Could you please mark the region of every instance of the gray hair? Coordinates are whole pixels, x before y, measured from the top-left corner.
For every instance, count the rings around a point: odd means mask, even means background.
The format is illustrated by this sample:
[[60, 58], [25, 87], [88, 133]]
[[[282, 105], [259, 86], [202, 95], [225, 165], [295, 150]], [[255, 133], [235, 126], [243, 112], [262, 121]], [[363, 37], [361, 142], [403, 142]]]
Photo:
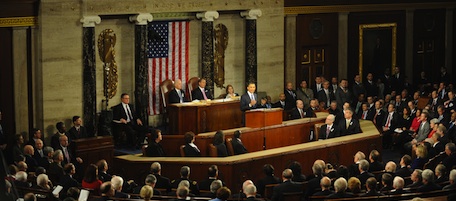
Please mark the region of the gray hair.
[[15, 174], [16, 180], [25, 182], [26, 180], [27, 182], [27, 173], [24, 171], [19, 171]]
[[244, 193], [247, 195], [255, 195], [257, 191], [257, 189], [255, 185], [251, 184], [247, 186], [246, 187]]
[[111, 181], [112, 187], [116, 190], [120, 190], [121, 187], [122, 189], [123, 183], [124, 181], [122, 177], [118, 176], [113, 176], [115, 177], [112, 177]]
[[366, 171], [368, 171], [369, 167], [369, 162], [367, 160], [363, 159], [361, 161], [360, 159], [358, 166], [361, 170]]
[[46, 186], [49, 181], [49, 179], [47, 175], [45, 174], [40, 174], [36, 179], [37, 185], [40, 186]]
[[404, 187], [404, 183], [405, 183], [403, 178], [398, 176], [396, 176], [393, 181], [393, 187], [396, 189], [402, 189]]
[[223, 185], [221, 181], [222, 180], [217, 180], [219, 179], [212, 181], [212, 183], [210, 185], [210, 190], [212, 193], [216, 193], [218, 189], [220, 189]]
[[188, 188], [190, 187], [190, 184], [188, 180], [182, 180], [178, 185], [178, 187], [180, 187], [184, 186]]
[[422, 179], [427, 181], [428, 183], [432, 183], [434, 180], [434, 174], [432, 170], [428, 169], [427, 169], [423, 171], [422, 174]]
[[49, 146], [47, 146], [43, 148], [43, 154], [47, 156], [48, 154], [54, 152], [54, 149], [51, 147]]
[[454, 170], [451, 170], [449, 176], [449, 180], [452, 180], [450, 181], [456, 182], [456, 169], [452, 169]]
[[345, 191], [347, 188], [347, 180], [345, 178], [341, 177], [335, 181], [334, 184], [334, 188], [336, 192], [345, 192]]
[[145, 179], [145, 184], [155, 184], [157, 180], [157, 179], [153, 174], [149, 174]]

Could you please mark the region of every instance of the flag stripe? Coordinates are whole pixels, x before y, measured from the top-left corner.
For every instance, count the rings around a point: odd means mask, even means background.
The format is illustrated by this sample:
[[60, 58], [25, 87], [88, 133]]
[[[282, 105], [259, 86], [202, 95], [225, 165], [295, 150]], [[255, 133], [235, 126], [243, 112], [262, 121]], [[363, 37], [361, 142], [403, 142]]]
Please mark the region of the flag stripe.
[[189, 21], [174, 21], [172, 22], [153, 22], [149, 24], [149, 31], [154, 32], [150, 35], [147, 54], [149, 58], [148, 61], [149, 104], [149, 115], [161, 114], [160, 88], [159, 90], [160, 83], [167, 79], [175, 80], [180, 78], [184, 89], [186, 85], [186, 82], [189, 78], [188, 72], [189, 70], [189, 55], [188, 57], [189, 46], [188, 42], [189, 38]]

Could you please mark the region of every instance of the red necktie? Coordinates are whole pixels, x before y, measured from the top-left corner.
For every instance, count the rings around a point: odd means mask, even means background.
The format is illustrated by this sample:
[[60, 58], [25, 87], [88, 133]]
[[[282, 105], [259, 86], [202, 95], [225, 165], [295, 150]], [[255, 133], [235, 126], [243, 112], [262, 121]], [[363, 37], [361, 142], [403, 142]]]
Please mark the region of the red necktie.
[[391, 115], [388, 115], [387, 121], [385, 125], [385, 127], [389, 128], [390, 126], [391, 117], [390, 119]]
[[362, 117], [362, 119], [365, 119], [365, 112], [363, 112]]

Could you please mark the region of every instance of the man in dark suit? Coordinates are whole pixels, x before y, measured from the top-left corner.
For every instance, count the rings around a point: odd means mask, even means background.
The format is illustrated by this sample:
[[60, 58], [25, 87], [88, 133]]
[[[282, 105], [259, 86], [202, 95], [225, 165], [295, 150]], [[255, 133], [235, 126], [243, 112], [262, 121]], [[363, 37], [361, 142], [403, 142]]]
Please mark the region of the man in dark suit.
[[323, 89], [318, 92], [317, 95], [318, 101], [321, 102], [325, 103], [325, 109], [330, 107], [331, 101], [335, 100], [335, 97], [333, 92], [329, 87], [330, 85], [329, 81], [324, 81], [322, 85], [323, 85]]
[[176, 79], [174, 82], [174, 89], [170, 91], [169, 90], [168, 96], [168, 100], [169, 104], [180, 103], [186, 102], [185, 101], [185, 93], [182, 89], [182, 82], [180, 79]]
[[[152, 187], [154, 196], [161, 195], [161, 192], [159, 191], [155, 188], [157, 180], [157, 178], [152, 174], [150, 174], [146, 176], [145, 181], [145, 185]], [[143, 186], [138, 186], [133, 189], [133, 194], [140, 194], [140, 192]]]
[[314, 162], [312, 169], [314, 176], [314, 178], [310, 179], [307, 184], [307, 186], [305, 190], [305, 195], [303, 195], [307, 198], [317, 192], [320, 187], [320, 184], [321, 180], [323, 177], [325, 167], [324, 165], [317, 162]]
[[97, 165], [98, 169], [98, 175], [99, 179], [103, 182], [111, 181], [112, 177], [112, 175], [111, 175], [107, 172], [109, 168], [108, 164], [106, 160], [102, 159], [103, 160], [99, 160], [96, 165]]
[[212, 95], [211, 91], [205, 88], [206, 86], [206, 79], [204, 78], [200, 78], [198, 81], [198, 87], [192, 90], [194, 91], [190, 92], [192, 93], [192, 100], [205, 100], [212, 99]]
[[353, 86], [352, 89], [353, 95], [354, 97], [358, 97], [361, 94], [366, 94], [366, 90], [363, 84], [362, 82], [361, 84], [361, 76], [359, 75], [355, 75], [354, 80]]
[[323, 86], [322, 78], [320, 76], [317, 76], [315, 79], [315, 81], [313, 85], [312, 86], [312, 90], [314, 95], [317, 96], [317, 95], [323, 88], [322, 84]]
[[246, 197], [245, 201], [258, 201], [260, 200], [256, 198], [257, 193], [257, 189], [255, 185], [254, 184], [250, 184], [246, 186], [243, 189], [243, 193], [244, 193]]
[[443, 103], [442, 99], [439, 98], [437, 91], [436, 92], [435, 90], [431, 92], [431, 98], [428, 103], [427, 105], [430, 109], [429, 113], [430, 112], [432, 116], [437, 113], [437, 109], [439, 105], [443, 105]]
[[184, 134], [184, 139], [186, 144], [185, 145], [184, 149], [184, 153], [186, 157], [197, 157], [201, 156], [201, 153], [198, 147], [194, 144], [195, 138], [195, 134], [192, 132], [188, 132]]
[[301, 185], [294, 182], [290, 179], [294, 176], [291, 169], [285, 169], [282, 173], [282, 180], [283, 182], [273, 188], [273, 192], [271, 200], [274, 201], [282, 201], [284, 200], [283, 195], [285, 193], [300, 192], [304, 191]]
[[47, 160], [46, 156], [44, 152], [43, 147], [44, 146], [42, 140], [38, 140], [36, 141], [35, 142], [35, 147], [33, 157], [38, 163], [39, 166], [41, 166], [40, 161], [45, 160]]
[[42, 139], [42, 135], [41, 130], [37, 128], [33, 128], [32, 131], [33, 134], [30, 137], [27, 143], [25, 144], [27, 145], [31, 145], [34, 149], [35, 145], [35, 141], [39, 139], [43, 140]]
[[151, 173], [156, 177], [157, 181], [155, 185], [156, 188], [165, 189], [169, 192], [171, 191], [171, 186], [170, 179], [161, 175], [161, 164], [157, 162], [153, 162], [151, 166]]
[[445, 146], [445, 152], [447, 156], [444, 160], [443, 158], [442, 164], [446, 166], [444, 167], [448, 167], [448, 169], [453, 169], [453, 168], [456, 164], [456, 145], [453, 143], [447, 143]]
[[386, 194], [392, 195], [396, 195], [408, 193], [408, 191], [406, 191], [403, 189], [405, 184], [405, 182], [403, 178], [399, 176], [396, 176], [393, 180], [393, 188], [395, 188]]
[[373, 75], [372, 73], [368, 73], [366, 77], [367, 81], [367, 82], [364, 83], [365, 88], [366, 92], [366, 96], [369, 97], [377, 97], [378, 95], [378, 88], [376, 83], [375, 83], [373, 79]]
[[130, 103], [130, 98], [128, 94], [124, 93], [121, 96], [121, 103], [113, 107], [113, 119], [115, 131], [113, 132], [114, 136], [114, 140], [117, 145], [121, 145], [121, 141], [119, 138], [121, 132], [125, 132], [127, 136], [129, 146], [133, 147], [137, 146], [138, 147], [144, 139], [144, 128], [142, 128], [143, 124], [141, 120], [137, 116], [135, 112], [134, 108]]
[[280, 95], [279, 93], [279, 101], [276, 102], [272, 104], [272, 108], [281, 108], [285, 110], [287, 110], [288, 106], [286, 103], [286, 97], [285, 93], [281, 93]]
[[56, 122], [56, 127], [57, 131], [53, 136], [52, 134], [51, 141], [51, 147], [56, 150], [59, 146], [60, 142], [59, 143], [59, 138], [64, 135], [68, 135], [66, 133], [66, 127], [63, 122], [58, 122], [57, 124]]
[[296, 106], [291, 112], [291, 119], [298, 119], [306, 117], [306, 112], [304, 110], [304, 106], [303, 101], [299, 100], [296, 101]]
[[69, 163], [78, 164], [82, 164], [83, 162], [83, 161], [80, 157], [76, 157], [75, 152], [74, 154], [74, 149], [69, 143], [68, 137], [64, 135], [59, 138], [60, 144], [58, 148], [57, 149], [62, 151], [64, 158], [62, 165], [65, 165]]
[[405, 155], [401, 158], [400, 163], [400, 168], [395, 172], [396, 176], [399, 176], [403, 178], [410, 177], [412, 173], [412, 171], [409, 167], [412, 161], [410, 156], [409, 155]]
[[353, 112], [351, 109], [347, 109], [344, 113], [344, 117], [339, 123], [339, 127], [341, 135], [342, 136], [360, 133], [361, 132], [360, 125], [358, 120], [353, 118]]
[[[263, 167], [263, 172], [265, 176], [256, 182], [258, 187], [258, 193], [262, 195], [265, 195], [265, 189], [266, 185], [272, 184], [276, 184], [280, 183], [280, 178], [276, 177], [274, 174], [274, 167], [270, 164], [265, 164]], [[266, 197], [265, 198], [269, 199], [272, 197]]]
[[391, 85], [392, 89], [398, 92], [402, 91], [404, 84], [404, 76], [401, 74], [400, 69], [397, 65], [393, 70], [394, 70], [394, 74], [391, 77]]
[[362, 196], [360, 197], [375, 196], [383, 196], [384, 194], [378, 192], [376, 188], [377, 184], [377, 180], [373, 177], [371, 177], [366, 180], [366, 193], [359, 196]]
[[319, 191], [313, 194], [313, 196], [326, 196], [330, 195], [334, 193], [330, 188], [331, 188], [331, 180], [330, 178], [325, 176], [326, 177], [322, 177], [322, 179], [320, 181], [320, 185], [321, 191]]
[[352, 94], [348, 89], [348, 82], [345, 78], [340, 81], [339, 88], [336, 89], [335, 96], [339, 109], [342, 109], [343, 104], [346, 102], [352, 103]]
[[411, 179], [413, 183], [407, 186], [407, 188], [416, 188], [420, 187], [423, 183], [422, 182], [422, 172], [424, 172], [420, 169], [415, 169], [411, 175], [410, 179]]
[[305, 115], [305, 117], [316, 117], [316, 113], [315, 112], [319, 110], [319, 106], [318, 101], [317, 99], [311, 99], [310, 102], [310, 107], [306, 109], [304, 113]]
[[82, 120], [80, 116], [73, 116], [73, 118], [72, 118], [74, 126], [70, 128], [70, 129], [68, 132], [69, 141], [71, 142], [76, 139], [80, 139], [89, 137], [89, 136], [85, 127], [83, 126], [82, 125]]
[[361, 109], [358, 114], [358, 119], [363, 120], [368, 120], [372, 121], [373, 120], [374, 114], [373, 110], [369, 110], [368, 105], [367, 103], [362, 103]]
[[199, 186], [197, 182], [189, 179], [190, 173], [190, 167], [186, 166], [183, 166], [180, 171], [181, 178], [174, 180], [171, 181], [171, 184], [172, 188], [177, 188], [180, 182], [184, 180], [186, 180], [190, 183], [190, 187], [189, 188], [191, 193], [195, 195], [199, 195]]
[[332, 194], [327, 197], [328, 198], [352, 198], [356, 196], [350, 193], [346, 193], [347, 185], [347, 181], [345, 178], [341, 177], [334, 182], [334, 185], [335, 193]]
[[232, 139], [232, 143], [234, 154], [234, 155], [245, 154], [243, 153], [248, 153], [248, 151], [243, 144], [241, 140], [241, 131], [238, 130], [234, 132], [234, 138]]
[[357, 177], [360, 180], [362, 188], [366, 183], [367, 179], [373, 177], [375, 178], [375, 175], [371, 174], [373, 173], [368, 172], [369, 168], [369, 162], [367, 160], [364, 159], [360, 160], [358, 166], [360, 173]]
[[293, 90], [293, 84], [290, 82], [288, 82], [284, 90], [285, 98], [286, 105], [287, 105], [291, 108], [293, 108], [294, 107], [296, 103], [295, 104], [297, 97], [296, 92], [297, 91]]
[[62, 178], [61, 176], [60, 183], [59, 183], [63, 188], [61, 192], [62, 192], [66, 193], [69, 188], [74, 187], [81, 187], [81, 184], [73, 177], [76, 172], [76, 170], [75, 166], [71, 163], [64, 165], [64, 170], [65, 174]]
[[241, 97], [240, 104], [240, 108], [243, 113], [242, 122], [242, 124], [245, 124], [245, 111], [253, 109], [256, 109], [259, 105], [260, 102], [256, 93], [255, 94], [256, 88], [256, 87], [255, 83], [249, 83], [247, 86], [247, 93], [243, 94]]
[[23, 149], [23, 153], [25, 158], [25, 161], [28, 166], [27, 172], [35, 172], [35, 170], [38, 166], [38, 162], [33, 158], [34, 153], [34, 149], [32, 145], [25, 145]]
[[335, 116], [335, 120], [334, 123], [337, 127], [338, 126], [341, 119], [343, 119], [343, 113], [339, 108], [337, 104], [337, 101], [333, 100], [331, 103], [329, 109], [328, 107], [328, 112], [329, 114], [333, 114]]
[[325, 125], [322, 125], [320, 128], [319, 136], [319, 140], [329, 139], [331, 138], [338, 137], [340, 136], [340, 132], [338, 126], [335, 126], [334, 122], [335, 120], [335, 116], [331, 114], [329, 114], [326, 119], [325, 121]]
[[399, 116], [393, 104], [389, 104], [387, 114], [386, 113], [382, 124], [383, 141], [383, 145], [386, 149], [392, 146], [392, 136], [396, 128], [400, 127], [400, 125], [398, 125], [399, 120]]
[[[208, 178], [198, 183], [200, 184], [198, 185], [200, 190], [205, 190], [209, 191], [210, 189], [211, 183], [216, 180], [221, 180], [218, 177], [218, 169], [217, 165], [211, 165], [208, 169]], [[224, 185], [222, 181], [223, 186], [225, 186], [225, 183]]]
[[385, 113], [384, 109], [383, 111], [383, 106], [381, 101], [376, 101], [375, 103], [375, 107], [373, 121], [377, 128], [377, 129], [382, 130], [383, 122], [384, 119], [386, 114]]
[[428, 169], [422, 171], [422, 179], [423, 185], [419, 187], [418, 186], [417, 192], [423, 193], [432, 191], [441, 190], [441, 187], [438, 185], [434, 183], [434, 174], [432, 170]]

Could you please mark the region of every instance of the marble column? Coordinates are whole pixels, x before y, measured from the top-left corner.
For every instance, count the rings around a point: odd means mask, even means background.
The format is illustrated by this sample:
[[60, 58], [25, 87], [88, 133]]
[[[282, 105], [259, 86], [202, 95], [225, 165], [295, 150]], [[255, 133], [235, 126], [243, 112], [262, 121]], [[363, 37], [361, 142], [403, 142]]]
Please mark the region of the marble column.
[[147, 54], [148, 32], [148, 28], [147, 24], [153, 20], [153, 16], [149, 13], [141, 13], [130, 17], [130, 21], [135, 23], [135, 93], [135, 106], [136, 112], [139, 118], [146, 124], [148, 123], [148, 93], [148, 67]]
[[214, 95], [214, 48], [213, 50], [214, 42], [213, 38], [214, 32], [213, 25], [213, 21], [219, 17], [219, 13], [216, 11], [208, 11], [201, 13], [197, 13], [197, 18], [202, 20], [202, 35], [201, 33], [202, 39], [202, 64], [201, 68], [202, 75], [201, 77], [206, 79], [206, 86], [211, 92], [213, 97]]
[[454, 52], [453, 42], [455, 34], [454, 33], [454, 26], [453, 28], [454, 22], [453, 23], [454, 17], [453, 19], [454, 12], [454, 8], [448, 8], [446, 9], [445, 28], [445, 66], [449, 75], [453, 75], [452, 78], [455, 78], [452, 71], [453, 69], [454, 56], [453, 52]]
[[101, 18], [98, 16], [84, 16], [80, 21], [83, 25], [83, 117], [84, 125], [87, 129], [87, 133], [95, 135], [96, 133], [96, 121], [97, 117], [96, 96], [96, 59], [95, 36], [95, 24], [99, 24], [101, 22]]
[[28, 133], [31, 129], [29, 120], [29, 116], [33, 111], [29, 111], [29, 89], [29, 84], [32, 80], [28, 80], [28, 67], [27, 56], [28, 52], [27, 35], [28, 27], [12, 27], [13, 35], [12, 34], [13, 45], [12, 49], [13, 55], [13, 67], [14, 75], [13, 79], [14, 83], [14, 100], [16, 107], [14, 108], [15, 114], [15, 129], [16, 133]]
[[413, 55], [414, 51], [413, 47], [414, 43], [413, 41], [414, 25], [413, 27], [414, 21], [414, 9], [407, 9], [406, 12], [406, 37], [407, 35], [405, 42], [405, 75], [410, 78], [409, 80], [413, 82]]
[[338, 19], [339, 23], [338, 30], [338, 39], [339, 43], [338, 50], [338, 72], [337, 76], [341, 79], [343, 78], [347, 78], [348, 68], [347, 64], [348, 58], [348, 17], [349, 13], [347, 12], [343, 12], [338, 14]]
[[254, 9], [246, 11], [240, 13], [241, 17], [246, 17], [246, 41], [245, 46], [246, 44], [245, 51], [245, 87], [250, 83], [255, 83], [257, 86], [257, 39], [256, 22], [257, 18], [262, 15], [262, 11], [258, 9]]
[[296, 83], [296, 19], [297, 15], [286, 15], [285, 18], [285, 82], [289, 82]]

